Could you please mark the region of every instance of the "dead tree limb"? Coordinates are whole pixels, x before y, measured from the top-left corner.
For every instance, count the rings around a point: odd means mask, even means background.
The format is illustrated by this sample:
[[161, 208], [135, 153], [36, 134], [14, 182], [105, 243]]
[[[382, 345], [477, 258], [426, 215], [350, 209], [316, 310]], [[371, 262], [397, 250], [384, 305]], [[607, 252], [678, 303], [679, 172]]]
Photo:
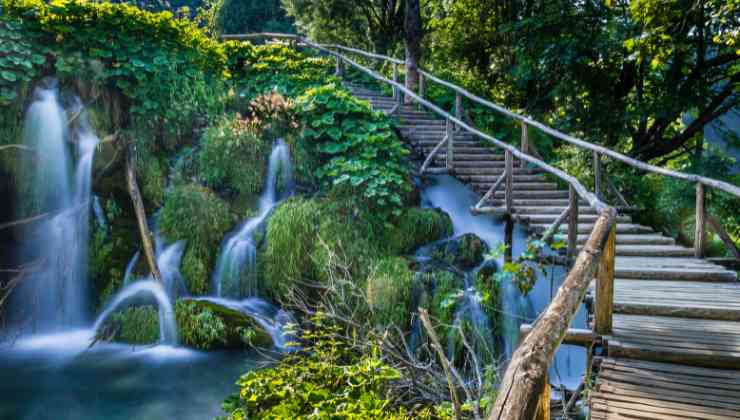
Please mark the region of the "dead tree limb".
[[35, 153], [35, 150], [27, 146], [19, 144], [7, 144], [9, 145], [4, 145], [0, 146], [0, 151], [8, 149], [17, 149], [33, 153]]
[[432, 325], [427, 311], [423, 308], [419, 308], [419, 315], [423, 325], [432, 342], [432, 345], [438, 355], [446, 376], [453, 405], [455, 418], [459, 420], [461, 417], [461, 404], [457, 392], [450, 364], [445, 355], [442, 347]]
[[136, 178], [135, 159], [135, 151], [132, 145], [128, 145], [126, 156], [126, 175], [128, 187], [136, 215], [145, 255], [152, 275], [156, 281], [162, 282], [162, 277], [157, 264], [151, 233], [148, 226], [146, 213]]

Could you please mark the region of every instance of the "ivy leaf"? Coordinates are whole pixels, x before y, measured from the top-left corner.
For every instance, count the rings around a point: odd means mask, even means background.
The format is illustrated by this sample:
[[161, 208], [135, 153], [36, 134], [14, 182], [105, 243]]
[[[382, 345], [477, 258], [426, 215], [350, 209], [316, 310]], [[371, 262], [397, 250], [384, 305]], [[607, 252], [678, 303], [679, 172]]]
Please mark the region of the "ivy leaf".
[[4, 70], [0, 72], [0, 76], [4, 79], [10, 82], [14, 82], [18, 79], [16, 74], [12, 72]]

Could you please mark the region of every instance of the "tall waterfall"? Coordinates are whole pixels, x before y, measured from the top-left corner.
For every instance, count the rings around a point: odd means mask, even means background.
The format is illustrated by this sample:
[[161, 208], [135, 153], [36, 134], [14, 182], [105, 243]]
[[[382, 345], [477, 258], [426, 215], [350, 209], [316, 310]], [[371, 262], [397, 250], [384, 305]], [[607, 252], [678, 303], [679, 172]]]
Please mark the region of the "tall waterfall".
[[255, 296], [257, 291], [256, 253], [257, 247], [254, 238], [254, 233], [263, 223], [280, 198], [288, 197], [292, 192], [293, 188], [292, 170], [288, 145], [283, 140], [277, 140], [273, 146], [269, 161], [268, 172], [265, 187], [259, 201], [258, 215], [248, 219], [234, 232], [228, 235], [219, 257], [213, 280], [216, 296], [237, 298]]
[[33, 157], [24, 162], [24, 179], [28, 184], [28, 194], [24, 194], [25, 202], [20, 205], [24, 212], [48, 215], [35, 225], [33, 231], [28, 232], [23, 252], [26, 259], [38, 267], [23, 281], [13, 302], [15, 314], [23, 326], [35, 331], [53, 331], [81, 325], [86, 319], [87, 263], [89, 224], [91, 200], [91, 171], [94, 153], [98, 141], [81, 111], [75, 123], [77, 129], [69, 131], [67, 116], [59, 101], [56, 89], [36, 89], [35, 99], [28, 109], [24, 128], [25, 144], [33, 150]]

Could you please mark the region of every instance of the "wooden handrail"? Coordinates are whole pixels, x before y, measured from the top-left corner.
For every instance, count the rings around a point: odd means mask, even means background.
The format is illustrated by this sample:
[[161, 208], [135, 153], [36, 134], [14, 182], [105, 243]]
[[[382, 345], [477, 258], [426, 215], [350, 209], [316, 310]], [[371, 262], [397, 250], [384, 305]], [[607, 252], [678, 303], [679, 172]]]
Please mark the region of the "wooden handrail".
[[514, 353], [501, 382], [494, 407], [489, 416], [489, 420], [528, 420], [533, 418], [539, 401], [539, 397], [545, 388], [545, 378], [555, 352], [566, 336], [569, 327], [586, 293], [601, 260], [601, 256], [616, 220], [616, 212], [612, 207], [601, 212], [584, 248], [554, 298]]

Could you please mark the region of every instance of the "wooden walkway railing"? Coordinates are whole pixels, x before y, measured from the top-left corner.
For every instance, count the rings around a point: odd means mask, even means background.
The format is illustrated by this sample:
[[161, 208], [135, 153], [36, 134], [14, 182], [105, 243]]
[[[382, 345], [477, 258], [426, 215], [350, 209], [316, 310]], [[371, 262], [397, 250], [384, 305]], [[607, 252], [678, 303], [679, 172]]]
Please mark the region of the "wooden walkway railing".
[[[592, 279], [596, 278], [596, 305], [594, 318], [592, 338], [608, 335], [612, 332], [617, 210], [629, 205], [603, 171], [601, 160], [603, 155], [645, 171], [696, 183], [696, 230], [695, 253], [698, 258], [704, 255], [705, 224], [707, 219], [705, 204], [705, 187], [710, 187], [740, 197], [740, 188], [724, 182], [692, 174], [682, 173], [651, 165], [560, 132], [530, 118], [508, 110], [421, 70], [419, 92], [413, 92], [400, 83], [398, 66], [405, 64], [402, 60], [338, 45], [321, 45], [296, 35], [263, 33], [243, 35], [223, 35], [224, 39], [254, 39], [267, 38], [289, 40], [291, 44], [315, 49], [336, 59], [337, 75], [342, 75], [345, 64], [349, 65], [377, 80], [392, 87], [397, 104], [390, 112], [394, 112], [407, 101], [411, 101], [439, 116], [446, 121], [445, 136], [432, 150], [421, 166], [422, 172], [431, 171], [430, 165], [436, 154], [446, 148], [446, 170], [454, 170], [453, 155], [456, 133], [463, 130], [503, 150], [505, 157], [505, 169], [480, 202], [470, 210], [475, 213], [497, 212], [513, 214], [513, 178], [514, 158], [519, 159], [522, 167], [530, 164], [560, 179], [569, 185], [569, 205], [544, 233], [543, 240], [551, 240], [560, 225], [568, 221], [568, 254], [576, 259], [565, 280], [552, 301], [528, 332], [515, 352], [503, 378], [494, 408], [490, 414], [490, 419], [534, 419], [542, 392], [546, 389], [546, 379], [548, 368], [559, 345], [570, 337], [584, 337], [583, 331], [568, 330], [571, 322], [583, 300]], [[544, 162], [530, 141], [529, 128], [534, 127], [556, 138], [591, 152], [593, 157], [596, 193], [592, 193], [574, 177]], [[521, 143], [519, 149], [477, 129], [463, 119], [462, 97], [521, 122]], [[597, 211], [598, 218], [581, 253], [576, 252], [580, 199]], [[453, 113], [448, 112], [423, 97], [427, 79], [455, 91], [456, 97]], [[390, 63], [393, 67], [391, 80], [342, 53], [356, 54], [366, 58]], [[502, 186], [505, 192], [503, 208], [487, 207], [483, 204]], [[604, 201], [602, 192], [605, 185], [617, 196], [620, 206], [612, 207]], [[719, 232], [715, 218], [710, 218], [715, 229], [733, 252], [738, 252], [726, 232]]]

